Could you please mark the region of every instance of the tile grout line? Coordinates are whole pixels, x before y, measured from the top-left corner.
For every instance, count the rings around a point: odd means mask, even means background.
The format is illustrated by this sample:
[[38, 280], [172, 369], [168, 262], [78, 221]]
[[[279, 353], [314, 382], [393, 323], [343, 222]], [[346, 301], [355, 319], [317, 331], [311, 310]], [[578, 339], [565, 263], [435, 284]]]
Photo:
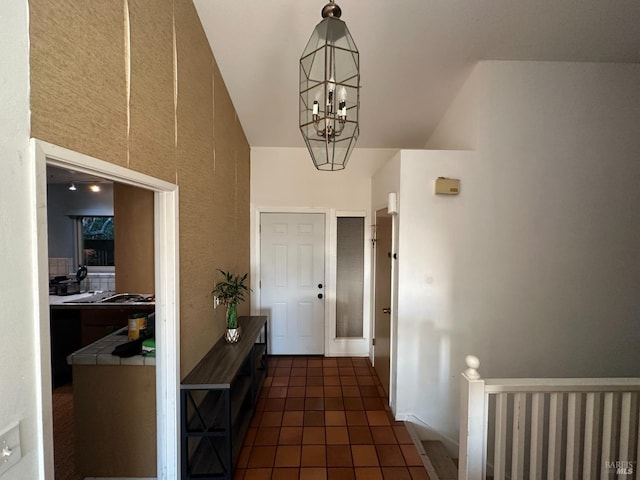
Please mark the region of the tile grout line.
[[[321, 359], [297, 358], [293, 359], [273, 358], [269, 368], [273, 375], [265, 382], [251, 427], [255, 430], [249, 443], [243, 445], [243, 457], [247, 460], [237, 467], [242, 471], [238, 478], [244, 478], [248, 470], [253, 470], [252, 479], [259, 469], [264, 468], [275, 474], [275, 469], [294, 468], [299, 471], [302, 480], [302, 470], [306, 468], [302, 463], [302, 452], [308, 444], [304, 443], [305, 429], [313, 424], [306, 424], [307, 412], [317, 412], [316, 416], [321, 416], [324, 443], [320, 444], [324, 449], [324, 465], [319, 468], [329, 475], [332, 469], [352, 469], [353, 479], [361, 468], [372, 468], [378, 471], [376, 478], [386, 476], [391, 469], [400, 468], [404, 470], [404, 474], [414, 478], [417, 457], [413, 461], [407, 457], [405, 445], [413, 445], [423, 464], [425, 474], [433, 480], [437, 478], [428, 470], [412, 433], [405, 422], [398, 422], [391, 417], [389, 407], [382, 401], [379, 408], [372, 399], [384, 400], [381, 390], [381, 384], [374, 369], [367, 363], [354, 364], [351, 358], [331, 362], [331, 359]], [[351, 424], [347, 418], [350, 411], [360, 412], [365, 422], [361, 427], [365, 427], [368, 434], [370, 443], [362, 441], [362, 446], [367, 446], [370, 460], [375, 459], [377, 465], [363, 465], [356, 467], [353, 446], [352, 428], [358, 428], [359, 423]], [[273, 462], [267, 467], [258, 466], [250, 467], [252, 454], [256, 447], [258, 429], [269, 427], [272, 423], [277, 430], [275, 438], [263, 438], [274, 452]], [[275, 457], [281, 447], [296, 447], [300, 452], [300, 457], [297, 465], [277, 465]], [[338, 465], [330, 466], [329, 447], [341, 446], [349, 447], [350, 466]], [[394, 445], [397, 449], [402, 465], [383, 465], [380, 453], [386, 445]], [[300, 443], [282, 444], [283, 428], [293, 425], [301, 430]], [[341, 426], [347, 435], [348, 444], [329, 444], [329, 429], [334, 426]], [[284, 425], [286, 415], [288, 411], [302, 412], [304, 417], [299, 420], [300, 425], [292, 424]], [[389, 439], [382, 440], [374, 435], [377, 427], [388, 427], [394, 442], [389, 444]], [[303, 373], [303, 369], [305, 374], [302, 381], [297, 380], [296, 384], [304, 388], [304, 392], [296, 391], [296, 397], [290, 397], [293, 379]], [[343, 402], [348, 398], [360, 399], [360, 408], [348, 408]], [[336, 377], [340, 393], [334, 388], [325, 384], [327, 377]], [[398, 436], [402, 432], [396, 427], [404, 427], [408, 435], [404, 440]], [[327, 412], [342, 412], [343, 422], [334, 415], [327, 416]], [[267, 424], [261, 426], [266, 412], [273, 412], [269, 416]], [[328, 398], [334, 400], [333, 407], [327, 410]], [[296, 398], [297, 402], [288, 409], [290, 399]], [[322, 409], [317, 401], [307, 401], [312, 398], [321, 399]], [[361, 377], [370, 377], [366, 383], [359, 382]], [[373, 387], [378, 391], [375, 397], [370, 394]], [[350, 395], [345, 397], [346, 388], [350, 390]], [[378, 412], [373, 418], [368, 412]], [[343, 381], [343, 377], [353, 377], [347, 381]], [[281, 389], [271, 391], [271, 386]], [[381, 422], [381, 414], [386, 418]], [[324, 369], [333, 369], [330, 373]], [[315, 403], [315, 407], [306, 407]], [[309, 375], [311, 368], [314, 374]], [[293, 369], [298, 369], [294, 375]], [[279, 422], [274, 418], [279, 416]], [[305, 396], [298, 396], [302, 392]], [[308, 382], [313, 378], [313, 383]]]

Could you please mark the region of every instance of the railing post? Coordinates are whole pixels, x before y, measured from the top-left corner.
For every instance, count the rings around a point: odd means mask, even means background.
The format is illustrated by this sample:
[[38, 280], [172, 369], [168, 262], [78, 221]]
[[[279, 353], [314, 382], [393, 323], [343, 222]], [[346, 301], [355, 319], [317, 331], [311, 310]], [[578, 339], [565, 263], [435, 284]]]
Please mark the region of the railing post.
[[483, 480], [485, 475], [486, 414], [485, 395], [485, 382], [481, 379], [477, 369], [480, 365], [477, 357], [469, 355], [465, 359], [468, 368], [462, 375], [463, 379], [461, 397], [460, 437], [459, 442], [460, 446], [458, 476], [458, 480]]

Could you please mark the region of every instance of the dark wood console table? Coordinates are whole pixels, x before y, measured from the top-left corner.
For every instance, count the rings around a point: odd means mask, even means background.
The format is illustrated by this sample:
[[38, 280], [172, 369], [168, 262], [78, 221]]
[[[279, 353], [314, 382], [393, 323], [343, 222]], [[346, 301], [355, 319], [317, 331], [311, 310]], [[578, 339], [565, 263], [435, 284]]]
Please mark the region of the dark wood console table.
[[232, 479], [235, 464], [248, 428], [253, 417], [261, 386], [267, 374], [267, 324], [265, 316], [239, 317], [242, 339], [236, 344], [227, 344], [223, 337], [218, 341], [181, 383], [181, 470], [183, 479]]

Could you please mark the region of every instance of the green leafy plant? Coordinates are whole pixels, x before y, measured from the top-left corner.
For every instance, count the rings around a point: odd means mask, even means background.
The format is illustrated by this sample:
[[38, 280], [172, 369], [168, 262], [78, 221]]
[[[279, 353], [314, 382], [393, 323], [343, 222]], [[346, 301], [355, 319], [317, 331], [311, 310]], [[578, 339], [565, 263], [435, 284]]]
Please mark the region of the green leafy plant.
[[237, 305], [241, 302], [245, 300], [245, 293], [250, 290], [245, 284], [248, 274], [241, 275], [234, 275], [230, 272], [226, 272], [219, 269], [217, 270], [225, 279], [216, 283], [211, 293], [214, 301], [214, 305], [221, 304], [226, 307], [226, 314], [227, 328], [232, 329], [238, 328], [237, 315]]

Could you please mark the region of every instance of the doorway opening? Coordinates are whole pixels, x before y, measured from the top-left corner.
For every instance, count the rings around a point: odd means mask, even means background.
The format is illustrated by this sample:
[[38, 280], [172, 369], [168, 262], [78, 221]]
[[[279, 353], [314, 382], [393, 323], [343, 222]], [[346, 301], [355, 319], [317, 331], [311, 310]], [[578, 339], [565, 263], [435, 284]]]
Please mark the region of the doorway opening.
[[391, 312], [392, 272], [392, 218], [384, 209], [376, 211], [375, 256], [375, 297], [374, 320], [374, 367], [388, 397], [390, 390], [391, 342]]
[[398, 296], [398, 216], [394, 213], [389, 213], [388, 207], [377, 209], [374, 231], [374, 250], [373, 255], [374, 271], [374, 291], [372, 332], [374, 340], [371, 357], [376, 371], [388, 396], [389, 403], [392, 413], [396, 414], [396, 400], [397, 396], [396, 383], [398, 354], [397, 349]]
[[153, 192], [153, 219], [154, 267], [156, 331], [156, 369], [155, 374], [157, 449], [157, 479], [178, 478], [180, 451], [178, 441], [179, 437], [178, 406], [179, 365], [178, 214], [178, 187], [173, 184], [106, 162], [41, 141], [32, 138], [35, 173], [36, 224], [38, 237], [37, 260], [37, 284], [33, 286], [39, 309], [35, 327], [39, 333], [39, 375], [41, 379], [38, 398], [40, 416], [39, 421], [41, 433], [38, 450], [44, 470], [41, 475], [48, 480], [54, 480], [54, 450], [53, 445], [51, 353], [49, 298], [49, 273], [46, 168], [51, 166], [91, 175], [124, 185]]

